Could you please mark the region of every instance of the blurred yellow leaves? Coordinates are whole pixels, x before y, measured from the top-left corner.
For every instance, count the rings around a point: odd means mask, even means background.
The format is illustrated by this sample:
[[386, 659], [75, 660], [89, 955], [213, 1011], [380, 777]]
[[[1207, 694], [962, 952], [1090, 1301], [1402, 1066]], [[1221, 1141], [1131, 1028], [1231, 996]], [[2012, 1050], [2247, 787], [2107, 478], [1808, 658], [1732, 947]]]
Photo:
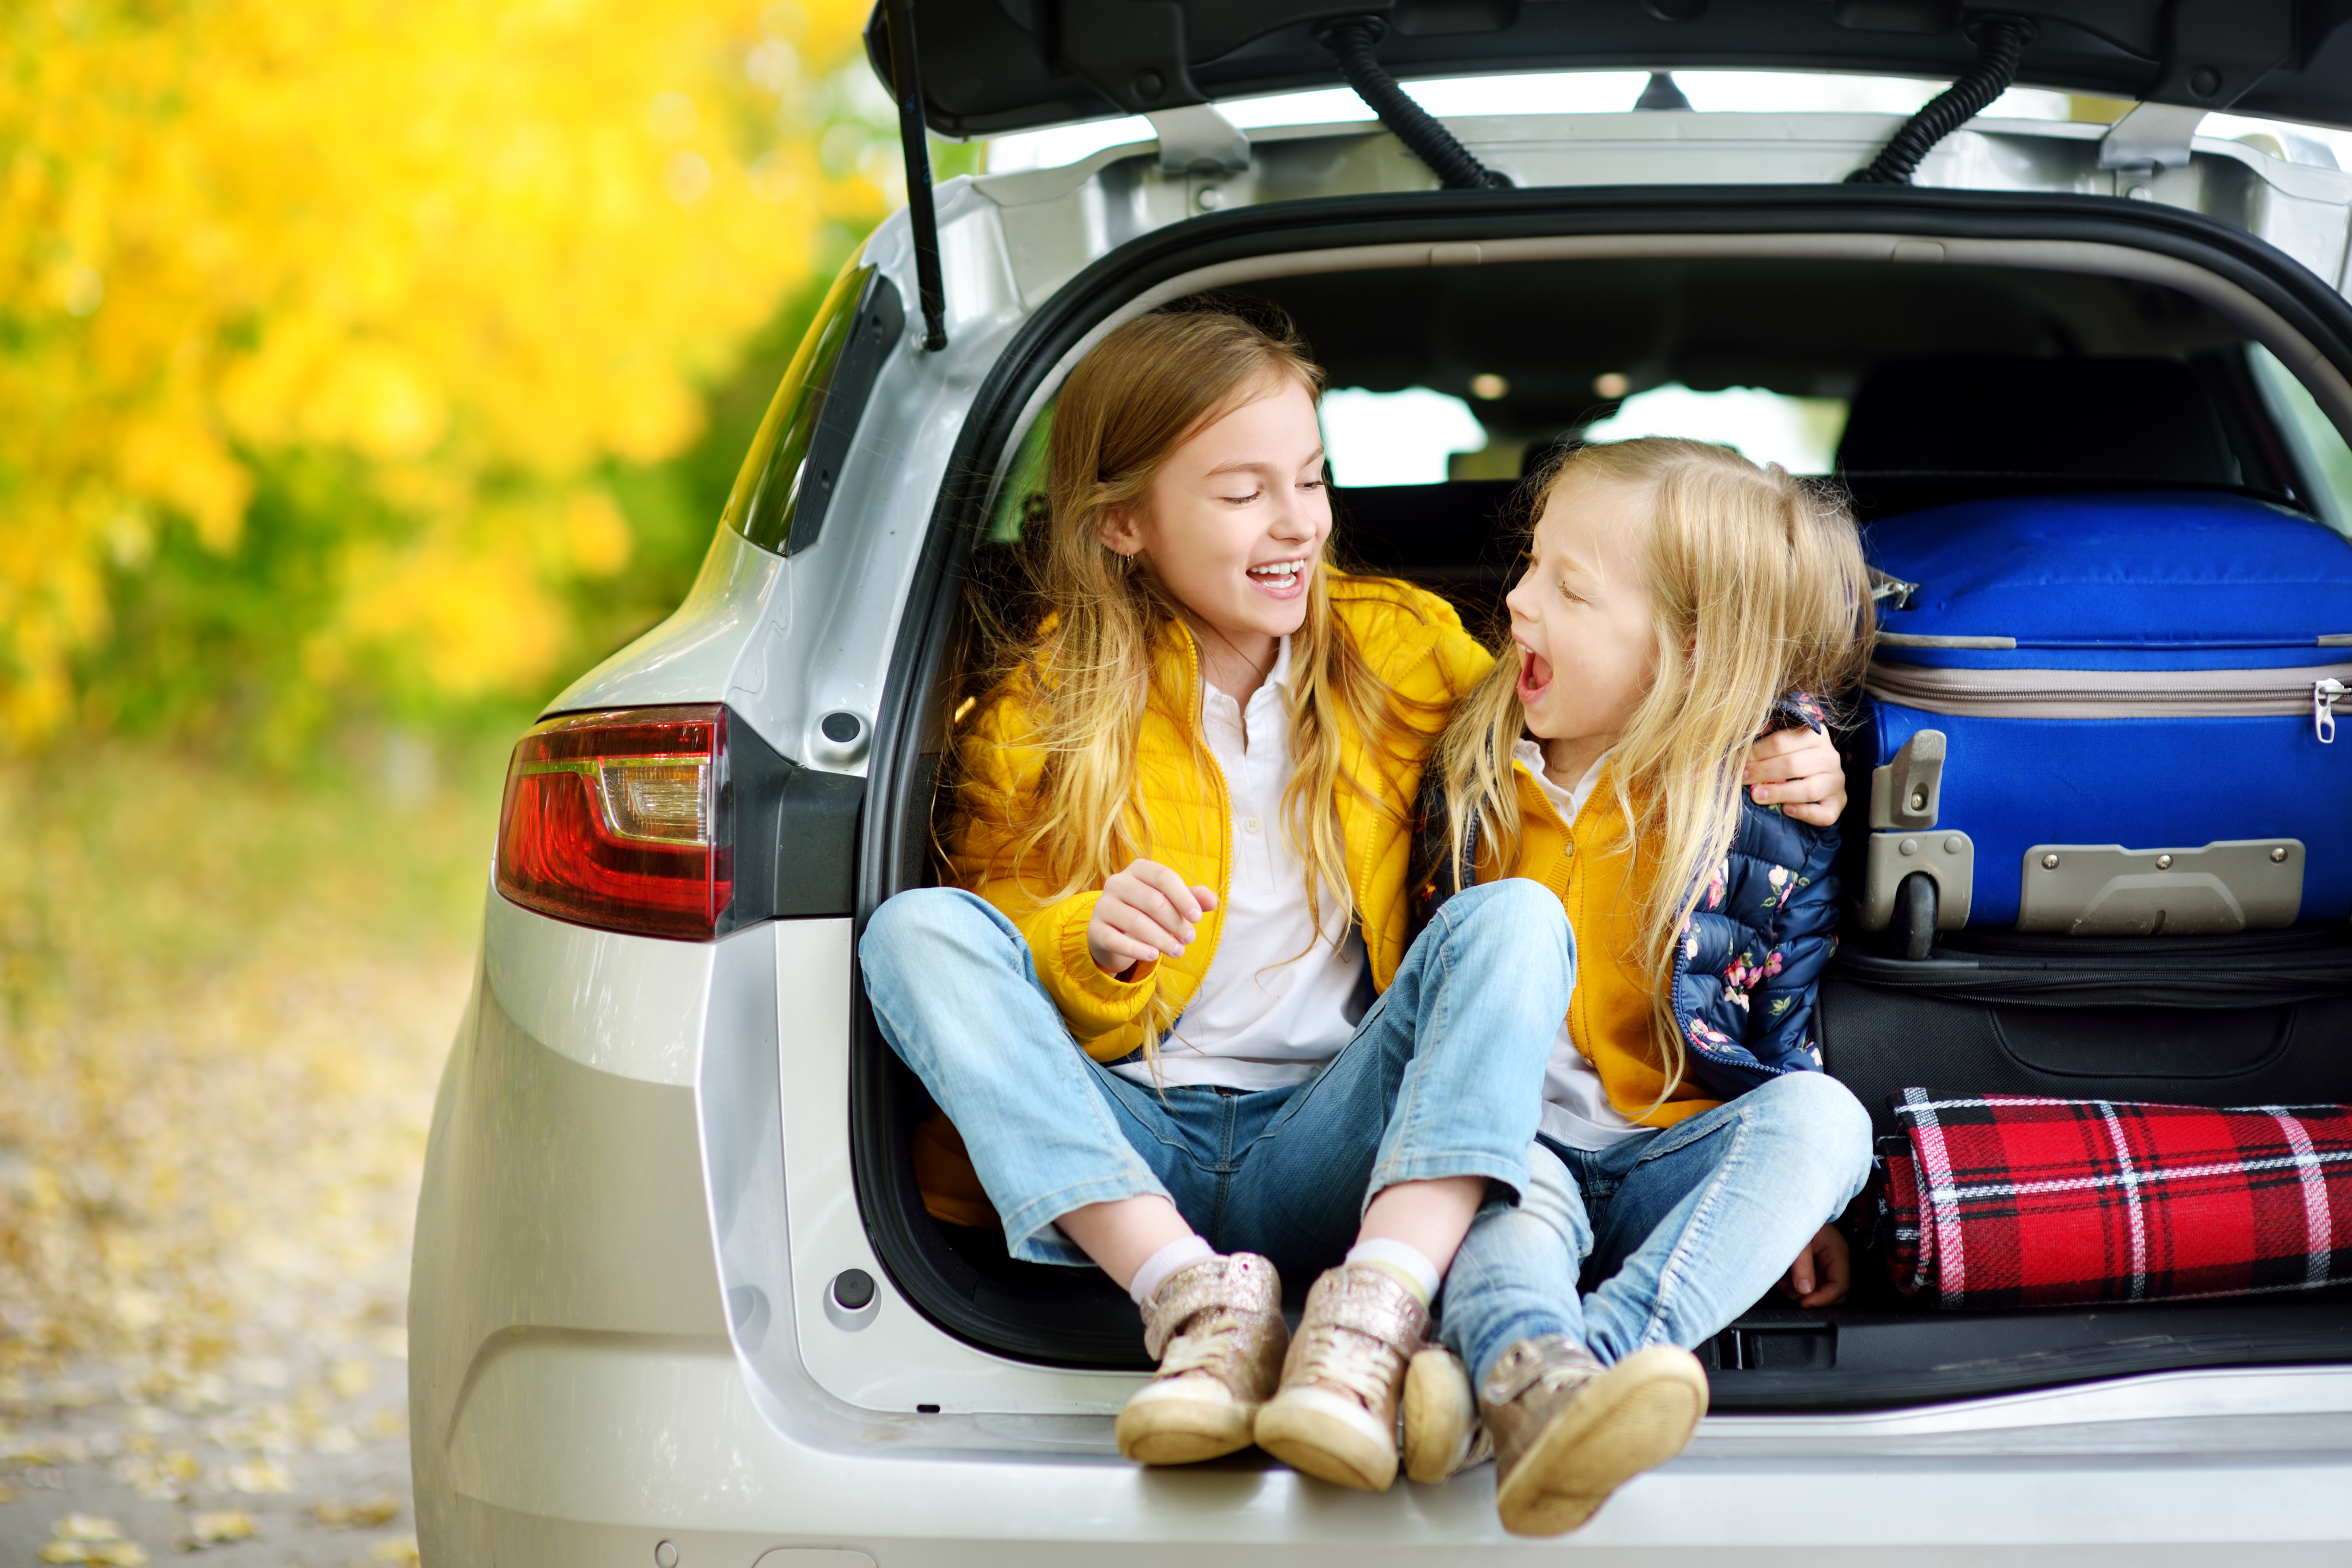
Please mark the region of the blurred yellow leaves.
[[890, 179], [876, 148], [887, 110], [857, 50], [863, 0], [720, 0], [675, 8], [610, 0], [415, 0], [401, 6], [269, 0], [37, 0], [0, 9], [0, 742], [35, 741], [74, 717], [73, 658], [108, 635], [107, 572], [138, 572], [175, 521], [216, 553], [236, 549], [267, 467], [278, 454], [320, 449], [354, 458], [371, 499], [415, 524], [393, 542], [353, 529], [341, 601], [306, 658], [327, 673], [375, 647], [451, 694], [538, 689], [562, 652], [562, 584], [625, 569], [631, 534], [596, 470], [672, 455], [698, 433], [702, 393], [816, 263], [823, 225], [866, 226], [881, 214]]
[[237, 1491], [248, 1494], [284, 1493], [293, 1489], [294, 1478], [285, 1466], [274, 1459], [263, 1456], [229, 1466], [225, 1476], [227, 1485]]
[[329, 1528], [377, 1528], [388, 1523], [401, 1512], [404, 1505], [399, 1495], [386, 1492], [359, 1501], [322, 1500], [312, 1504], [310, 1510], [318, 1522]]
[[204, 428], [161, 414], [128, 418], [119, 435], [117, 471], [123, 487], [133, 494], [179, 511], [194, 523], [205, 544], [219, 552], [233, 545], [252, 487], [243, 467]]
[[352, 1359], [337, 1363], [330, 1371], [329, 1384], [338, 1397], [347, 1400], [357, 1399], [373, 1384], [375, 1369], [365, 1361]]
[[[528, 542], [444, 537], [379, 561], [359, 560], [343, 632], [357, 639], [414, 649], [417, 668], [433, 687], [466, 698], [491, 689], [510, 689], [548, 669], [561, 646], [563, 625], [560, 606], [540, 589]], [[313, 668], [325, 677], [341, 673], [340, 638], [320, 646]]]
[[242, 1509], [197, 1512], [191, 1517], [185, 1544], [192, 1550], [247, 1540], [258, 1533], [258, 1523], [251, 1513]]
[[53, 1538], [37, 1554], [43, 1563], [107, 1565], [110, 1568], [139, 1568], [148, 1561], [148, 1554], [138, 1544], [124, 1538], [113, 1520], [74, 1512], [56, 1521], [52, 1526]]

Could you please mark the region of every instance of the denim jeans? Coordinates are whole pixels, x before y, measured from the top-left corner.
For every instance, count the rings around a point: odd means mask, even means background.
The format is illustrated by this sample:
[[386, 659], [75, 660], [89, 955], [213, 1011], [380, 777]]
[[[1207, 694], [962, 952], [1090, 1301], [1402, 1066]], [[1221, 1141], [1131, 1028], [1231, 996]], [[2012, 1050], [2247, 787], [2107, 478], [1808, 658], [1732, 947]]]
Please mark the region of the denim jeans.
[[1078, 1047], [1038, 980], [1029, 947], [1015, 927], [983, 900], [954, 889], [902, 891], [877, 910], [858, 946], [865, 983], [886, 1040], [923, 1082], [962, 1136], [1015, 1258], [1043, 1263], [1086, 1264], [1052, 1222], [1081, 1205], [1147, 1194], [1163, 1194], [1219, 1250], [1258, 1252], [1299, 1281], [1339, 1260], [1371, 1195], [1400, 1182], [1482, 1176], [1517, 1193], [1525, 1184], [1549, 1046], [1569, 1005], [1573, 946], [1560, 901], [1534, 881], [1507, 880], [1479, 888], [1443, 905], [1340, 1053], [1307, 1082], [1249, 1093], [1206, 1087], [1157, 1089], [1110, 1071]]
[[1512, 1342], [1539, 1334], [1563, 1334], [1580, 1342], [1605, 1364], [1654, 1343], [1696, 1348], [1759, 1299], [1786, 1272], [1807, 1240], [1859, 1193], [1868, 1173], [1872, 1145], [1867, 1114], [1844, 1086], [1819, 1072], [1791, 1073], [1667, 1129], [1634, 1134], [1601, 1152], [1574, 1151], [1543, 1139], [1529, 1159], [1529, 1183], [1519, 1204], [1489, 1201], [1455, 1258], [1444, 1287], [1442, 1338], [1481, 1381]]

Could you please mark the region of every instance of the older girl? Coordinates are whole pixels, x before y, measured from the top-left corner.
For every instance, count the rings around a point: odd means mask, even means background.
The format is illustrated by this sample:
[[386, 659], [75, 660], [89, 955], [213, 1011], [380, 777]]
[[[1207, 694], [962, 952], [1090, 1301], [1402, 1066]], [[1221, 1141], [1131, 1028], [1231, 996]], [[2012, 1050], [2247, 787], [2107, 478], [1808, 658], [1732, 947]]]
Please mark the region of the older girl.
[[[1099, 1265], [1136, 1300], [1160, 1373], [1129, 1400], [1116, 1426], [1121, 1452], [1149, 1464], [1201, 1460], [1256, 1442], [1298, 1468], [1352, 1487], [1386, 1488], [1397, 1470], [1396, 1416], [1407, 1358], [1423, 1343], [1431, 1296], [1488, 1191], [1523, 1192], [1552, 1036], [1568, 1005], [1570, 934], [1560, 904], [1534, 882], [1501, 881], [1454, 900], [1409, 947], [1404, 922], [1410, 808], [1438, 727], [1491, 662], [1441, 600], [1399, 583], [1338, 574], [1323, 562], [1331, 524], [1316, 407], [1320, 375], [1287, 332], [1199, 307], [1150, 314], [1116, 328], [1071, 374], [1054, 414], [1039, 589], [1048, 614], [1018, 642], [960, 738], [961, 784], [950, 859], [960, 888], [908, 890], [877, 910], [859, 945], [866, 983], [885, 1036], [956, 1124], [1016, 1258]], [[1827, 756], [1776, 744], [1759, 751], [1759, 771], [1794, 799], [1843, 798]], [[1285, 1331], [1277, 1269], [1318, 1274], [1295, 1339]]]
[[1822, 1073], [1811, 1026], [1817, 974], [1832, 944], [1835, 833], [1743, 801], [1736, 773], [1749, 736], [1771, 724], [1819, 729], [1819, 710], [1790, 693], [1843, 691], [1860, 678], [1872, 625], [1865, 569], [1852, 520], [1831, 500], [1722, 447], [1654, 437], [1573, 452], [1543, 491], [1527, 572], [1509, 595], [1513, 652], [1458, 710], [1440, 746], [1448, 858], [1491, 886], [1507, 875], [1543, 881], [1570, 915], [1578, 943], [1574, 998], [1547, 1068], [1541, 1134], [1524, 1202], [1487, 1204], [1455, 1260], [1444, 1294], [1445, 1351], [1417, 1358], [1407, 1399], [1407, 1455], [1415, 1479], [1434, 1479], [1493, 1446], [1502, 1522], [1519, 1533], [1554, 1533], [1580, 1525], [1619, 1484], [1681, 1451], [1706, 1405], [1706, 1377], [1689, 1352], [1780, 1279], [1809, 1307], [1843, 1296], [1847, 1260], [1832, 1220], [1862, 1187], [1870, 1157], [1867, 1117], [1849, 1091]]

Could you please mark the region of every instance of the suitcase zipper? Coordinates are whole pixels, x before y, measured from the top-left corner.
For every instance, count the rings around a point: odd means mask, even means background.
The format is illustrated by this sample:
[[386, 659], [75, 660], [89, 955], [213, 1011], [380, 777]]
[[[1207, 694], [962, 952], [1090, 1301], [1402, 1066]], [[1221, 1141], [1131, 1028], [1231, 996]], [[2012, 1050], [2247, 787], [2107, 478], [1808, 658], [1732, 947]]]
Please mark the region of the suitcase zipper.
[[2352, 693], [2352, 664], [2301, 668], [2138, 671], [1944, 668], [1874, 661], [1865, 680], [1865, 691], [1874, 698], [1923, 710], [1962, 717], [2088, 720], [2294, 716], [2309, 711], [2317, 741], [2332, 745], [2336, 728], [2335, 704]]

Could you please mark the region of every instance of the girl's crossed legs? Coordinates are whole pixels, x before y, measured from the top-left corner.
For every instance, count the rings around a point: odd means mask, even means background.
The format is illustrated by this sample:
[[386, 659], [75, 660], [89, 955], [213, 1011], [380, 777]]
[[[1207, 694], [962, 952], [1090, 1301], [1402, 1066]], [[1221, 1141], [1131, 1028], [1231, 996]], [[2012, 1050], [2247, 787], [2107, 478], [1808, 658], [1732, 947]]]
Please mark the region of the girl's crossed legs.
[[[1651, 1345], [1698, 1346], [1766, 1293], [1822, 1225], [1841, 1213], [1867, 1180], [1871, 1151], [1868, 1115], [1844, 1086], [1819, 1072], [1784, 1076], [1664, 1131], [1634, 1135], [1597, 1152], [1538, 1144], [1521, 1202], [1490, 1201], [1459, 1250], [1444, 1288], [1442, 1340], [1465, 1361], [1475, 1387], [1515, 1342], [1545, 1335], [1566, 1335], [1607, 1365]], [[1598, 1282], [1580, 1293], [1580, 1276]]]
[[1559, 901], [1537, 883], [1515, 880], [1475, 889], [1442, 907], [1343, 1050], [1307, 1083], [1253, 1093], [1156, 1089], [1112, 1072], [1078, 1049], [1038, 981], [1024, 939], [1000, 912], [970, 893], [937, 888], [899, 894], [878, 910], [859, 946], [866, 983], [885, 1037], [957, 1124], [1016, 1258], [1052, 1264], [1091, 1261], [1053, 1222], [1086, 1205], [1157, 1195], [1222, 1250], [1260, 1252], [1283, 1268], [1312, 1272], [1339, 1260], [1372, 1197], [1405, 1184], [1471, 1178], [1525, 1191], [1545, 1065], [1572, 982], [1572, 942]]
[[[1117, 1427], [1122, 1451], [1150, 1463], [1190, 1463], [1255, 1441], [1295, 1466], [1343, 1484], [1382, 1490], [1397, 1473], [1396, 1414], [1408, 1359], [1423, 1342], [1431, 1297], [1490, 1183], [1524, 1191], [1547, 1059], [1572, 985], [1572, 941], [1560, 902], [1538, 883], [1509, 879], [1461, 895], [1438, 911], [1346, 1045], [1311, 1080], [1251, 1094], [1157, 1090], [1092, 1062], [1073, 1040], [1037, 978], [1027, 942], [1000, 912], [970, 893], [929, 889], [898, 895], [876, 913], [860, 945], [867, 988], [885, 1036], [958, 1126], [1017, 1258], [1103, 1265], [1136, 1295], [1160, 1373], [1129, 1400]], [[1275, 1268], [1319, 1272], [1294, 1341], [1284, 1328]], [[1137, 1272], [1156, 1229], [1195, 1256], [1156, 1279]]]

